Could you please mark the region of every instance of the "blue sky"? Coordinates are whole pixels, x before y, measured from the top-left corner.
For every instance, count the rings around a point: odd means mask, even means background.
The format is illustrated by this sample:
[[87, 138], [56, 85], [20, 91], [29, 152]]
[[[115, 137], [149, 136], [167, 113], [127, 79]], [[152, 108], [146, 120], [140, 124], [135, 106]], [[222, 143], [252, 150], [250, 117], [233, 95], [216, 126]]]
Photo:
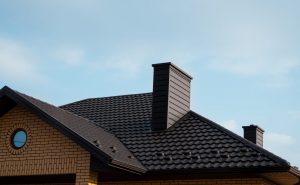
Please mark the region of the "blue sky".
[[169, 0], [129, 0], [125, 1], [105, 0], [53, 0], [49, 1], [31, 0], [24, 1], [12, 0], [1, 0], [0, 5], [0, 86], [7, 85], [17, 90], [56, 105], [60, 105], [85, 98], [148, 92], [152, 92], [152, 69], [151, 64], [172, 61], [193, 76], [192, 87], [192, 109], [197, 112], [241, 135], [243, 125], [257, 124], [265, 130], [265, 147], [300, 168], [300, 70], [300, 14], [299, 10], [300, 2], [295, 0], [288, 1], [232, 0], [183, 1]]

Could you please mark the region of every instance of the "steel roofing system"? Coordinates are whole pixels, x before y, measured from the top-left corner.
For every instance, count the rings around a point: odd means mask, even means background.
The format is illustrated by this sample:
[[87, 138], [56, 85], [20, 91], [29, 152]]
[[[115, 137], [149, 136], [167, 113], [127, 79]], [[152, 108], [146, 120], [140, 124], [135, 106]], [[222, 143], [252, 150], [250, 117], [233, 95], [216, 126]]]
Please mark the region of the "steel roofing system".
[[[149, 93], [86, 99], [58, 107], [16, 91], [6, 86], [0, 90], [0, 117], [18, 104], [33, 112], [50, 125], [56, 128], [75, 142], [90, 152], [93, 158], [97, 160], [96, 165], [100, 162], [110, 167], [137, 174], [183, 173], [224, 172], [228, 173], [239, 172], [267, 173], [272, 172], [288, 172], [298, 178], [300, 174], [298, 170], [290, 165], [290, 163], [248, 140], [241, 137], [210, 120], [196, 113], [189, 109], [190, 87], [191, 77], [171, 63], [154, 64], [154, 93]], [[153, 120], [153, 113], [157, 113], [156, 106], [159, 113]], [[152, 126], [155, 120], [159, 120], [154, 124], [169, 124]], [[180, 106], [185, 106], [182, 110]]]

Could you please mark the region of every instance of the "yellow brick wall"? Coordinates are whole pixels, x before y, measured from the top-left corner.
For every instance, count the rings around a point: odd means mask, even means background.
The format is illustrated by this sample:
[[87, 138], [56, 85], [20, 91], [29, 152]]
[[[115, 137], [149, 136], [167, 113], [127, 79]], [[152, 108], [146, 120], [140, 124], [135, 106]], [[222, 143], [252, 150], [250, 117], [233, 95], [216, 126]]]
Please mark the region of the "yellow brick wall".
[[[35, 115], [24, 108], [20, 106], [17, 106], [0, 118], [0, 176], [17, 176], [40, 175], [72, 174], [76, 174], [76, 185], [87, 185], [91, 178], [93, 183], [95, 177], [91, 176], [90, 169], [90, 154], [85, 150], [54, 128], [53, 128]], [[27, 132], [28, 138], [26, 145], [22, 148], [17, 150], [11, 146], [11, 135], [17, 128], [22, 128]]]
[[261, 178], [245, 178], [241, 179], [213, 179], [215, 180], [210, 179], [192, 180], [175, 180], [155, 181], [144, 181], [136, 182], [132, 181], [124, 182], [108, 182], [101, 184], [104, 185], [274, 185], [274, 184], [265, 180]]
[[[35, 184], [37, 183], [33, 184], [34, 185], [72, 185], [74, 184], [66, 183], [52, 183], [48, 184], [50, 183], [44, 184]], [[25, 185], [23, 184], [12, 184], [15, 185]], [[29, 184], [24, 184], [27, 185]], [[1, 185], [3, 185], [2, 183]], [[5, 185], [5, 184], [4, 183], [4, 185]]]

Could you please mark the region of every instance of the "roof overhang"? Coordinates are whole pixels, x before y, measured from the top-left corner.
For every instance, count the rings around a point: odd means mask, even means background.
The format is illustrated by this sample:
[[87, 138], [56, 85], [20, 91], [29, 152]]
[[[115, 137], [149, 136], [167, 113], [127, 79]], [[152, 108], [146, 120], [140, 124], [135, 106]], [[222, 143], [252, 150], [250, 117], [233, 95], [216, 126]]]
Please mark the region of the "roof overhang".
[[295, 173], [294, 170], [290, 170], [292, 171], [282, 172], [275, 172], [263, 173], [259, 175], [271, 181], [277, 183], [275, 184], [286, 185], [294, 185], [300, 183], [299, 178], [299, 172]]

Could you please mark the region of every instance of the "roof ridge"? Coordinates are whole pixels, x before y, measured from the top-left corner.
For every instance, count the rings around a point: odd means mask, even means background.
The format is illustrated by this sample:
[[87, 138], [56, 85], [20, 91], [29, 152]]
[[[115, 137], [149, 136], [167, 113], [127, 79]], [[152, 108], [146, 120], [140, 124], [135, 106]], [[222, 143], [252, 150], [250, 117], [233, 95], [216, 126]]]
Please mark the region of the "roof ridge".
[[199, 114], [191, 110], [191, 114], [205, 120], [207, 123], [219, 130], [223, 132], [229, 136], [239, 141], [257, 151], [264, 154], [265, 155], [272, 160], [273, 160], [287, 168], [291, 167], [290, 163], [287, 161], [269, 151], [261, 147], [260, 147], [244, 138], [229, 130], [211, 120], [202, 116]]
[[95, 99], [102, 99], [115, 98], [129, 96], [143, 95], [152, 94], [152, 92], [148, 92], [146, 93], [139, 93], [129, 94], [121, 95], [109, 96], [99, 97], [91, 98], [87, 98], [80, 100], [79, 100], [65, 104], [59, 106], [57, 107], [62, 107], [74, 104], [85, 101]]

